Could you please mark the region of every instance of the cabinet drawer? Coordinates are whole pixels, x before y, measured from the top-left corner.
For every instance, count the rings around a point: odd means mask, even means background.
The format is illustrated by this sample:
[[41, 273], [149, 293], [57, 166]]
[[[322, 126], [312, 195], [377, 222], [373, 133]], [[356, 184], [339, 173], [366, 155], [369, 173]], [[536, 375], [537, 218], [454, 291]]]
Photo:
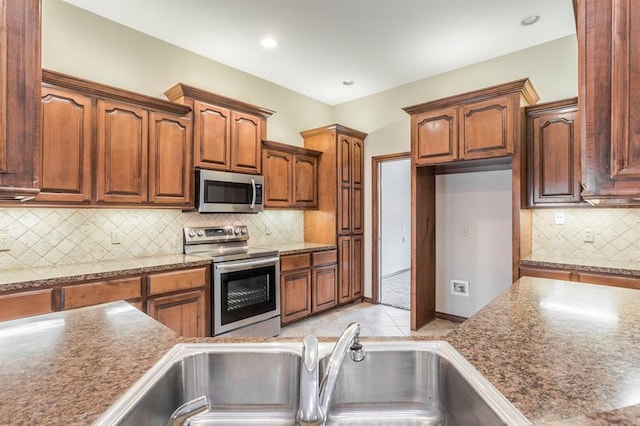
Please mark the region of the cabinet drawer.
[[137, 299], [141, 297], [141, 276], [130, 278], [96, 282], [64, 287], [62, 289], [62, 309], [70, 309], [121, 300]]
[[281, 271], [293, 270], [303, 268], [309, 268], [311, 265], [311, 257], [309, 253], [299, 254], [282, 256], [280, 260]]
[[330, 250], [312, 253], [313, 266], [318, 266], [330, 264], [337, 263], [337, 250], [333, 249], [335, 250]]
[[52, 289], [32, 291], [27, 292], [0, 296], [0, 321], [15, 319], [35, 315], [53, 312], [52, 305]]
[[206, 286], [207, 280], [206, 267], [194, 269], [175, 271], [150, 275], [148, 278], [148, 295], [154, 295], [189, 289], [202, 287]]
[[604, 285], [636, 289], [640, 289], [640, 279], [631, 277], [602, 275], [596, 273], [578, 272], [578, 281], [584, 283]]

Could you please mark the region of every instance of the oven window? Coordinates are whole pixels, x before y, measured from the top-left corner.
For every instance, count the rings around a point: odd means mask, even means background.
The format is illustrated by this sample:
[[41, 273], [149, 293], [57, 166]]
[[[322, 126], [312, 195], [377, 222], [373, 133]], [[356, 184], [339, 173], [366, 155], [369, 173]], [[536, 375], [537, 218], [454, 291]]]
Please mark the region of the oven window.
[[276, 283], [275, 266], [259, 268], [221, 274], [221, 324], [223, 325], [249, 318], [253, 316], [272, 311], [276, 309], [276, 294], [275, 287]]
[[252, 188], [251, 184], [207, 180], [204, 182], [205, 188], [204, 195], [206, 203], [233, 204], [250, 204], [252, 200]]

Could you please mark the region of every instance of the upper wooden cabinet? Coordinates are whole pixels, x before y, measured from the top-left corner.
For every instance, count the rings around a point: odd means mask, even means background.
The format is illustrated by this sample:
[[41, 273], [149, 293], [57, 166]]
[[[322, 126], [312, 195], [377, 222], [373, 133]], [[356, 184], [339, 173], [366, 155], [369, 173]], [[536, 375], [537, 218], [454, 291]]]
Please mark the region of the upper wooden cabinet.
[[528, 190], [528, 206], [537, 206], [580, 203], [580, 178], [581, 150], [579, 134], [579, 127], [576, 122], [577, 118], [577, 97], [565, 100], [526, 107], [527, 127]]
[[41, 56], [40, 41], [41, 37], [40, 0], [5, 0], [0, 2], [0, 200], [23, 200], [34, 196], [39, 192], [38, 162], [40, 157], [38, 140], [40, 121], [39, 97], [41, 68]]
[[594, 204], [640, 204], [640, 133], [637, 128], [640, 121], [640, 106], [634, 96], [640, 91], [640, 76], [637, 65], [640, 60], [640, 50], [636, 47], [640, 41], [640, 10], [633, 0], [577, 0], [579, 79], [579, 107], [581, 115], [581, 129], [584, 146], [583, 187], [582, 198]]
[[269, 141], [262, 141], [262, 158], [265, 194], [265, 207], [272, 208], [302, 208], [307, 209], [318, 208], [318, 160], [322, 154], [321, 152], [280, 143]]
[[409, 107], [403, 108], [411, 117], [412, 158], [416, 165], [428, 165], [444, 163], [460, 160], [475, 160], [508, 156], [514, 154], [514, 144], [520, 140], [519, 126], [521, 107], [536, 103], [539, 98], [528, 78], [500, 85]]
[[266, 119], [273, 114], [273, 111], [228, 98], [180, 83], [166, 90], [165, 94], [169, 100], [191, 106], [194, 111], [194, 165], [199, 168], [244, 173], [261, 174], [261, 140], [266, 138]]
[[192, 122], [188, 107], [106, 86], [43, 69], [43, 83], [41, 91], [41, 109], [42, 129], [40, 143], [42, 154], [39, 163], [42, 190], [35, 201], [71, 204], [86, 204], [161, 205], [183, 207], [191, 207], [193, 179], [192, 152]]

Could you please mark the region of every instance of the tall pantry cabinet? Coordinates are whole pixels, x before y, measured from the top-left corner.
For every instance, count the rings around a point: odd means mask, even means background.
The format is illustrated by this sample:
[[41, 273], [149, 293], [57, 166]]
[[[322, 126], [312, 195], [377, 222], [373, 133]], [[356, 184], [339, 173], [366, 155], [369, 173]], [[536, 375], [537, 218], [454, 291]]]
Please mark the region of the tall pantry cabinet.
[[338, 304], [345, 304], [363, 297], [363, 187], [364, 145], [365, 133], [337, 124], [331, 125], [302, 132], [305, 148], [323, 152], [318, 168], [318, 210], [305, 210], [304, 225], [305, 238], [311, 241], [338, 245]]

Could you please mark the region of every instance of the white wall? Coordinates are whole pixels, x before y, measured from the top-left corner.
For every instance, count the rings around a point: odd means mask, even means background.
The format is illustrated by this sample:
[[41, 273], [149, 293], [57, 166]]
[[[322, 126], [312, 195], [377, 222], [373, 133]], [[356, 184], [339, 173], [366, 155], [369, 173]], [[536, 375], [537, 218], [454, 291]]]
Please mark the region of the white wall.
[[[511, 170], [443, 175], [436, 176], [436, 311], [464, 317], [470, 317], [512, 284], [512, 186]], [[450, 279], [469, 281], [469, 297], [452, 295], [450, 289]], [[462, 236], [462, 225], [468, 226], [468, 236]]]
[[387, 161], [380, 163], [380, 192], [381, 244], [381, 262], [380, 275], [384, 276], [411, 268], [411, 189], [410, 184], [411, 168], [410, 159]]
[[543, 102], [577, 96], [577, 42], [575, 36], [570, 36], [544, 44], [402, 86], [374, 95], [333, 107], [334, 121], [368, 133], [365, 143], [365, 202], [365, 276], [364, 293], [366, 297], [371, 297], [371, 201], [371, 156], [410, 151], [410, 117], [401, 108], [437, 99], [526, 77], [531, 80]]

